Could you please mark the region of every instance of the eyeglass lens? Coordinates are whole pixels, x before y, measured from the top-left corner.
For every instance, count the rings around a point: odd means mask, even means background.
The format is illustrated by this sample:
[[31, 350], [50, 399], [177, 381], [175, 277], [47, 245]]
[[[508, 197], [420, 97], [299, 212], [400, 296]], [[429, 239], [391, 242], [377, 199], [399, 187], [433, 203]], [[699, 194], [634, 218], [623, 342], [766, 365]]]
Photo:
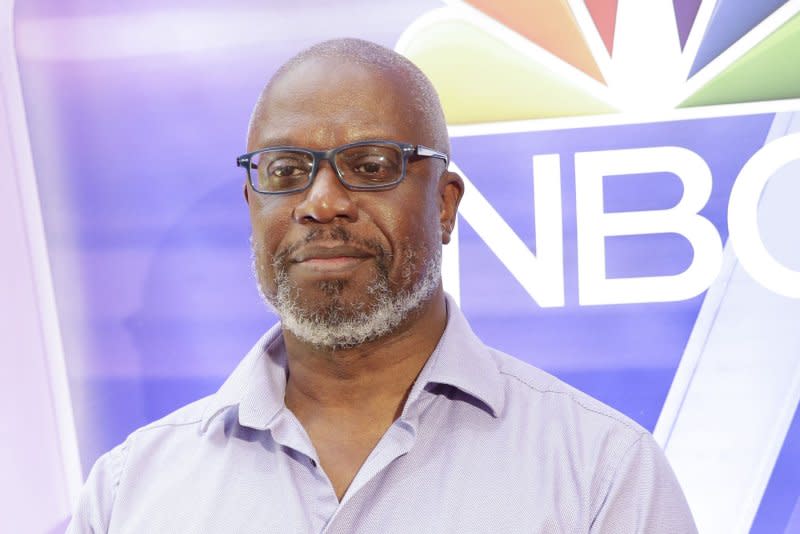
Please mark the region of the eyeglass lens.
[[[345, 183], [359, 188], [379, 188], [398, 181], [402, 177], [403, 167], [403, 154], [399, 147], [389, 144], [368, 144], [349, 147], [339, 151], [334, 156], [334, 163]], [[309, 181], [313, 166], [313, 154], [297, 150], [270, 150], [254, 155], [250, 166], [254, 171], [253, 186], [262, 191], [271, 192], [281, 192], [302, 189]]]

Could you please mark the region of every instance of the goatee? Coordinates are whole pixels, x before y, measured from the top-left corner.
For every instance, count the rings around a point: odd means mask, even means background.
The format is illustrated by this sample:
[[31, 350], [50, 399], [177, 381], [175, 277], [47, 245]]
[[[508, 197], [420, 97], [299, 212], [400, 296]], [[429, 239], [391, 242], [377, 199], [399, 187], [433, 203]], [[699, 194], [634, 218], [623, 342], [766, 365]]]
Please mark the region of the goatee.
[[[315, 230], [309, 233], [304, 240], [282, 250], [275, 256], [272, 265], [275, 276], [275, 293], [270, 295], [266, 293], [261, 282], [265, 273], [260, 263], [260, 253], [251, 236], [253, 269], [262, 299], [281, 317], [282, 326], [304, 342], [328, 350], [347, 349], [382, 337], [394, 331], [414, 311], [430, 298], [441, 283], [441, 247], [413, 252], [413, 247], [407, 247], [400, 267], [401, 279], [398, 284], [391, 284], [389, 272], [392, 256], [379, 243], [355, 238], [345, 228], [337, 226], [329, 231]], [[291, 281], [288, 274], [290, 255], [299, 247], [310, 242], [324, 239], [353, 243], [373, 253], [375, 278], [367, 287], [363, 298], [353, 301], [342, 298], [349, 282], [345, 280], [326, 280], [318, 283], [318, 288], [325, 297], [312, 303], [302, 297], [302, 290]], [[429, 256], [421, 266], [417, 264], [417, 253]]]

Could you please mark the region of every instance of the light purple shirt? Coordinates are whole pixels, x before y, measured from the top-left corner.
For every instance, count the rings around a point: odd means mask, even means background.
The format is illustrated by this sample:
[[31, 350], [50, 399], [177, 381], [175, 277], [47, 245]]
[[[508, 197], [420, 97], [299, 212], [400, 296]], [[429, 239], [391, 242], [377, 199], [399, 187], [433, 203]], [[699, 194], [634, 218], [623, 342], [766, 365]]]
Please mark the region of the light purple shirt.
[[456, 305], [448, 298], [449, 320], [444, 334], [412, 388], [400, 418], [394, 422], [365, 461], [340, 503], [304, 428], [284, 403], [286, 356], [280, 327], [273, 328], [258, 342], [216, 394], [196, 402], [132, 433], [127, 440], [98, 460], [88, 477], [68, 533], [429, 533], [614, 533], [680, 534], [697, 532], [685, 499], [664, 455], [649, 433], [628, 418], [540, 370], [480, 343]]

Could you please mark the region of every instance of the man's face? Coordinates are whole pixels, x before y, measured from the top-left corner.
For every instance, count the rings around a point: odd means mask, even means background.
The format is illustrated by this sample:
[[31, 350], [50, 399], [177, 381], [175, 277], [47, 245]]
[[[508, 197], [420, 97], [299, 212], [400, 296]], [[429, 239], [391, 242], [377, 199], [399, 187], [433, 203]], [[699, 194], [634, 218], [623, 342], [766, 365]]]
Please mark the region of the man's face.
[[[311, 186], [303, 192], [281, 195], [262, 195], [246, 186], [253, 232], [254, 263], [259, 284], [267, 300], [277, 309], [286, 328], [305, 341], [332, 347], [351, 346], [383, 335], [398, 327], [410, 310], [423, 304], [439, 287], [439, 267], [442, 225], [451, 226], [461, 189], [454, 194], [440, 159], [410, 160], [404, 181], [388, 191], [352, 191], [344, 188], [327, 162], [322, 163]], [[429, 145], [434, 141], [417, 125], [421, 118], [403, 89], [406, 85], [401, 76], [328, 58], [308, 60], [276, 79], [255, 115], [248, 141], [248, 151], [271, 146], [286, 145], [323, 150], [362, 140], [381, 139]]]

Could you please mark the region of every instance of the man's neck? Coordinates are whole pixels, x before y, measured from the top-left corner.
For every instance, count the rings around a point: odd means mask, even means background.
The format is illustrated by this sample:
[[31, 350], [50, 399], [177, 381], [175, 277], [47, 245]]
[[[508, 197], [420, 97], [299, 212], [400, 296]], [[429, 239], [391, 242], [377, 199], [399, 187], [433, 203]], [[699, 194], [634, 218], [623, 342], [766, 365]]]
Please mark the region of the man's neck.
[[399, 415], [407, 395], [417, 376], [437, 344], [444, 330], [447, 318], [446, 305], [443, 293], [439, 291], [417, 311], [396, 332], [378, 340], [352, 348], [337, 350], [323, 349], [304, 343], [288, 332], [284, 332], [288, 359], [289, 374], [286, 391], [286, 405], [303, 421], [304, 415], [330, 413], [348, 413], [351, 417], [381, 420], [390, 424]]

